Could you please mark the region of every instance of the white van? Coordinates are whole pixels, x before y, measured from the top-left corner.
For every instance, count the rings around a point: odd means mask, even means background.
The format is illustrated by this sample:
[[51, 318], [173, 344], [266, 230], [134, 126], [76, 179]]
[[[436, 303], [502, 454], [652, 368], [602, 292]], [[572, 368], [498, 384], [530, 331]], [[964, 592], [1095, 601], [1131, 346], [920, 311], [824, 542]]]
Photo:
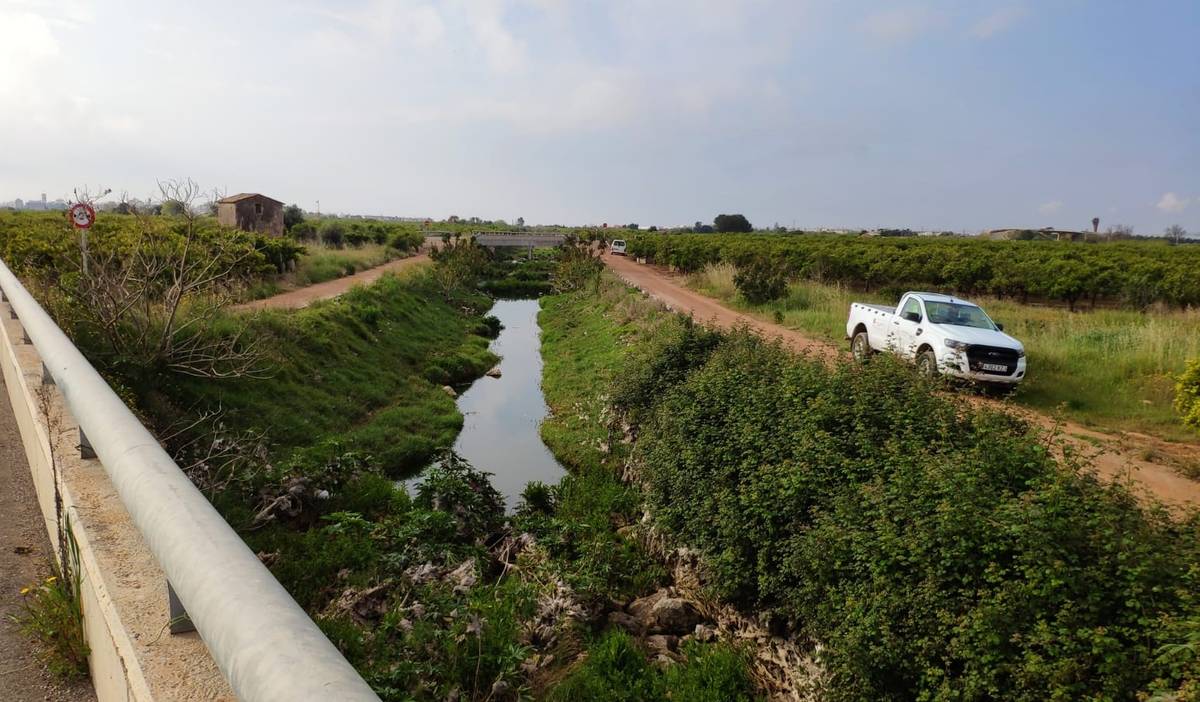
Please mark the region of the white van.
[[626, 255], [626, 241], [618, 239], [619, 240], [613, 240], [610, 245], [610, 253], [613, 255]]

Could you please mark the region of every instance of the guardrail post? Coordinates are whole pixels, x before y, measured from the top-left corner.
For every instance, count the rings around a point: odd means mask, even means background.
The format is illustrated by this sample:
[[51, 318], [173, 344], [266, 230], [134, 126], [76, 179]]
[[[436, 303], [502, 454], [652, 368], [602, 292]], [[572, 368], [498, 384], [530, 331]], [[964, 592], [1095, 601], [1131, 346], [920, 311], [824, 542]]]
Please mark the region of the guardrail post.
[[82, 426], [79, 429], [79, 441], [80, 457], [83, 459], [96, 459], [97, 455], [94, 450], [92, 445], [83, 431]]
[[169, 630], [171, 634], [177, 634], [195, 631], [195, 628], [181, 601], [179, 599], [169, 581], [168, 580], [167, 586], [169, 605]]

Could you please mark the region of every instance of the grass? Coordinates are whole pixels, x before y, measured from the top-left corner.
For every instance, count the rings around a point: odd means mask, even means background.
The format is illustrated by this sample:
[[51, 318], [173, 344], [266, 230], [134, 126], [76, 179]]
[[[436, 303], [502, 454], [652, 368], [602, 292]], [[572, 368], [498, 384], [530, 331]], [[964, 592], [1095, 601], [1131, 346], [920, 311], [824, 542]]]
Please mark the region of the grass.
[[[1022, 305], [1008, 300], [973, 298], [1027, 347], [1030, 375], [1014, 396], [1017, 403], [1046, 412], [1062, 411], [1064, 415], [1083, 424], [1099, 428], [1142, 432], [1173, 440], [1195, 440], [1195, 434], [1183, 426], [1172, 406], [1175, 377], [1182, 372], [1188, 359], [1200, 357], [1200, 311], [1140, 312], [1108, 309], [1072, 313], [1063, 308]], [[785, 298], [762, 305], [748, 305], [733, 286], [734, 266], [718, 263], [686, 278], [689, 287], [756, 316], [843, 345], [846, 317], [851, 300], [893, 305], [897, 300], [877, 294], [855, 292], [845, 287], [806, 281], [791, 282]]]
[[355, 288], [344, 295], [298, 311], [265, 311], [250, 320], [250, 335], [261, 342], [269, 377], [215, 381], [182, 379], [152, 391], [167, 398], [168, 409], [151, 397], [149, 404], [158, 416], [185, 413], [191, 408], [223, 409], [229, 426], [266, 432], [272, 443], [272, 455], [281, 461], [297, 455], [318, 462], [346, 450], [369, 454], [393, 475], [405, 475], [421, 468], [438, 449], [451, 445], [463, 422], [453, 400], [440, 387], [472, 381], [497, 361], [480, 332], [478, 317], [461, 313], [462, 304], [482, 312], [488, 305], [487, 299], [475, 294], [447, 301], [433, 287], [426, 274], [402, 279], [388, 274], [371, 286]]
[[630, 636], [620, 631], [609, 631], [590, 647], [587, 660], [548, 695], [549, 702], [574, 702], [578, 700], [608, 700], [614, 702], [652, 702], [674, 700], [693, 702], [748, 702], [755, 698], [753, 687], [746, 672], [746, 661], [735, 648], [722, 644], [706, 645], [693, 643], [684, 647], [685, 661], [662, 669], [647, 662], [644, 652]]
[[365, 244], [359, 247], [334, 248], [323, 243], [305, 243], [306, 253], [299, 258], [295, 270], [281, 275], [274, 279], [258, 283], [248, 292], [251, 299], [262, 299], [286, 290], [304, 287], [351, 275], [397, 258], [401, 254], [395, 249], [381, 244]]
[[679, 325], [679, 319], [606, 273], [601, 279], [599, 300], [590, 305], [580, 305], [579, 295], [556, 295], [543, 298], [539, 322], [542, 330], [543, 372], [543, 392], [551, 413], [541, 426], [542, 439], [564, 465], [576, 472], [600, 467], [615, 471], [620, 465], [619, 456], [597, 450], [601, 445], [610, 443], [608, 394], [615, 378], [633, 350], [664, 331], [668, 325]]
[[602, 278], [600, 300], [589, 294], [577, 293], [543, 297], [539, 322], [542, 332], [543, 375], [542, 388], [550, 413], [540, 427], [541, 438], [568, 473], [553, 490], [553, 518], [525, 525], [551, 544], [561, 575], [587, 599], [598, 601], [607, 597], [632, 597], [651, 591], [666, 575], [638, 546], [615, 533], [618, 528], [632, 523], [638, 518], [641, 499], [637, 489], [621, 481], [619, 474], [631, 448], [622, 441], [622, 434], [612, 425], [608, 392], [633, 349], [676, 320], [607, 274]]
[[[610, 392], [636, 354], [662, 336], [676, 333], [684, 321], [604, 272], [597, 290], [544, 297], [539, 317], [544, 362], [542, 388], [551, 412], [540, 428], [543, 441], [570, 472], [553, 491], [555, 521], [535, 532], [549, 547], [564, 578], [580, 593], [619, 598], [644, 594], [663, 581], [666, 573], [637, 546], [618, 535], [615, 530], [639, 516], [643, 497], [639, 489], [620, 480], [619, 475], [632, 450], [610, 411]], [[591, 641], [582, 662], [546, 693], [549, 700], [752, 700], [753, 690], [742, 653], [724, 644], [686, 646], [684, 662], [662, 669], [650, 664], [643, 649], [626, 634], [607, 629]]]

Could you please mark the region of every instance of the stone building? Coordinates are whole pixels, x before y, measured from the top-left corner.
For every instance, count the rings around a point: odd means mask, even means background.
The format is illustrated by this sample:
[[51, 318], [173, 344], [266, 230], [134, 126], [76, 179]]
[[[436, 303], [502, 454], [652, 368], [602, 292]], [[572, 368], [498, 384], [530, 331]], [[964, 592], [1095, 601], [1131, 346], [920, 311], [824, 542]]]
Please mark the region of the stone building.
[[283, 202], [255, 193], [241, 193], [218, 200], [217, 206], [217, 217], [220, 225], [252, 232], [259, 232], [281, 237], [284, 233]]

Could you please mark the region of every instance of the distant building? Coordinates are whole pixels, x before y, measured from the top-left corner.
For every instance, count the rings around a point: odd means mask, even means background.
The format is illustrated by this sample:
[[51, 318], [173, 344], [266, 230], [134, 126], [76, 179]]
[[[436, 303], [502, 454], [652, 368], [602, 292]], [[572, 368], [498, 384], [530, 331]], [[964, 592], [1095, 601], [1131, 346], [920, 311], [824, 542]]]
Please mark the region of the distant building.
[[242, 193], [219, 200], [217, 204], [217, 217], [220, 225], [252, 232], [260, 232], [276, 236], [282, 236], [284, 232], [283, 209], [284, 203], [257, 193]]
[[1085, 232], [1073, 230], [1062, 230], [1051, 227], [1046, 227], [1038, 230], [1013, 228], [992, 229], [983, 232], [980, 237], [994, 239], [1031, 240], [1081, 241], [1087, 237]]

